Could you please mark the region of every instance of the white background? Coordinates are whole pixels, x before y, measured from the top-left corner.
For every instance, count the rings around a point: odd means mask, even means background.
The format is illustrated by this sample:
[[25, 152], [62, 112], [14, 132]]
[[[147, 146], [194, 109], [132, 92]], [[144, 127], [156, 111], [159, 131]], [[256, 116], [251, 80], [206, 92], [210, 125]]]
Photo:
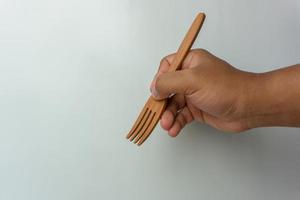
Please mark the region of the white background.
[[149, 84], [162, 57], [175, 51], [197, 12], [204, 11], [208, 16], [194, 48], [204, 48], [243, 70], [262, 72], [297, 63], [300, 57], [300, 0], [198, 0], [154, 0], [150, 1], [132, 0], [0, 0], [0, 200], [51, 200], [148, 199], [229, 199], [260, 199], [298, 199], [300, 195], [300, 129], [286, 128], [264, 128], [252, 130], [239, 135], [225, 134], [207, 126], [195, 123], [185, 128], [181, 135], [173, 140], [158, 126], [147, 142], [139, 149], [124, 138], [149, 94]]

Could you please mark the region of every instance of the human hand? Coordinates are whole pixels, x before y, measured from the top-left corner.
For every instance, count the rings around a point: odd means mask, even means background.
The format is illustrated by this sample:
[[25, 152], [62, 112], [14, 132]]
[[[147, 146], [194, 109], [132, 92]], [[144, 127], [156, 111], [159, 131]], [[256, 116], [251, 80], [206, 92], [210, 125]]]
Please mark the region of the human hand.
[[170, 97], [168, 100], [168, 105], [161, 118], [161, 127], [169, 132], [169, 136], [177, 136], [183, 127], [194, 120], [211, 125], [216, 128], [224, 131], [237, 132], [243, 131], [249, 129], [248, 122], [247, 107], [247, 91], [251, 86], [252, 80], [256, 78], [256, 74], [242, 71], [235, 68], [226, 62], [216, 57], [205, 50], [197, 49], [189, 52], [182, 65], [182, 69], [175, 72], [167, 72], [176, 54], [169, 55], [161, 60], [158, 72], [151, 84], [150, 88], [155, 99], [162, 99]]

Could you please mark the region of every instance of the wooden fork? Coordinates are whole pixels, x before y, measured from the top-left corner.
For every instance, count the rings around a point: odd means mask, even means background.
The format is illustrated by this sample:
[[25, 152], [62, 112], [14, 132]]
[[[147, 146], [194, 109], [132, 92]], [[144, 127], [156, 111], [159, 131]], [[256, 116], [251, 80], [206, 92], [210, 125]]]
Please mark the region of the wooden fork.
[[[161, 116], [165, 109], [167, 104], [167, 100], [159, 100], [161, 101], [156, 100], [151, 96], [150, 96], [134, 124], [131, 130], [128, 134], [126, 138], [140, 146], [149, 136], [153, 130], [160, 119]], [[171, 64], [169, 71], [170, 72], [180, 69], [181, 65], [183, 61], [187, 55], [197, 36], [201, 28], [205, 18], [205, 13], [199, 13], [194, 20], [192, 24], [184, 38], [175, 56], [174, 60]]]

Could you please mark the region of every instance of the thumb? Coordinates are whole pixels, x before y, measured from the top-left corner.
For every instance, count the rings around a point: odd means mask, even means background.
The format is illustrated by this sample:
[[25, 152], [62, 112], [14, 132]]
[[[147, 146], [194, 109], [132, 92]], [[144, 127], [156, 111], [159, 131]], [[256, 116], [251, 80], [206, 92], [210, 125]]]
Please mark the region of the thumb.
[[154, 98], [159, 100], [167, 98], [171, 95], [174, 94], [186, 94], [190, 92], [192, 87], [191, 74], [189, 69], [185, 69], [187, 70], [182, 70], [173, 72], [169, 72], [163, 73], [157, 76], [154, 80], [152, 86], [151, 84], [151, 89], [152, 95]]

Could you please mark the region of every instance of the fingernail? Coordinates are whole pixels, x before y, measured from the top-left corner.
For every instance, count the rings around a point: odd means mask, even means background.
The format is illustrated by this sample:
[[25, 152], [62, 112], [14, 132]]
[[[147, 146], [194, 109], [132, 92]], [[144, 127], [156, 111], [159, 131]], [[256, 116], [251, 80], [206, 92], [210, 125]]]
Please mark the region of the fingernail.
[[157, 76], [158, 75], [155, 75], [151, 83], [150, 87], [150, 91], [152, 94], [152, 96], [156, 97], [157, 95], [157, 91], [155, 89], [155, 80]]
[[156, 88], [151, 88], [150, 90], [152, 94], [152, 96], [157, 97], [158, 97], [158, 94], [156, 90], [154, 89]]

